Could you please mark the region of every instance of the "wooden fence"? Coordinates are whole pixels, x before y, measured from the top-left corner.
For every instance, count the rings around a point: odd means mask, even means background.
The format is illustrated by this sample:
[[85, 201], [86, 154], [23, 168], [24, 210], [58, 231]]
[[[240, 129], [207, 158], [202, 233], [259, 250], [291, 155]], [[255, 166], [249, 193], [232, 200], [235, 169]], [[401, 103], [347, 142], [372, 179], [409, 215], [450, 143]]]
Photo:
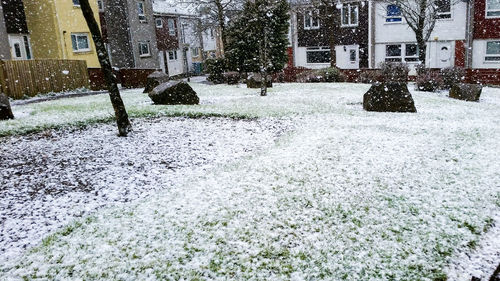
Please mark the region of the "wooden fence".
[[83, 87], [90, 88], [86, 61], [80, 60], [51, 60], [29, 60], [7, 61], [0, 61], [0, 80], [2, 91], [8, 96], [15, 99], [19, 99], [28, 96], [32, 96], [52, 92], [58, 92], [72, 90]]

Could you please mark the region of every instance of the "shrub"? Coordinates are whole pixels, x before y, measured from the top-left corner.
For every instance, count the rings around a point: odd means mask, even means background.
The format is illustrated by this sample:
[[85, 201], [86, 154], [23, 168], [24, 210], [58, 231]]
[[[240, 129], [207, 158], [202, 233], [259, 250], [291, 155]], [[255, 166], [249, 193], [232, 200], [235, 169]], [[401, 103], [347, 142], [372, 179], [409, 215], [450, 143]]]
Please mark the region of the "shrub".
[[225, 82], [224, 73], [227, 69], [226, 64], [226, 60], [223, 58], [217, 58], [215, 59], [207, 59], [205, 63], [206, 67], [206, 71], [209, 75], [208, 74], [207, 80], [212, 82], [216, 84], [224, 83]]
[[465, 69], [461, 67], [450, 67], [442, 69], [440, 71], [443, 83], [443, 85], [442, 85], [444, 89], [451, 89], [453, 85], [463, 82], [465, 79]]
[[404, 83], [408, 82], [408, 78], [409, 68], [407, 64], [403, 63], [387, 63], [385, 62], [380, 64], [381, 72], [383, 79], [384, 82], [404, 82]]
[[307, 83], [322, 82], [341, 82], [345, 81], [345, 76], [341, 73], [339, 69], [332, 67], [327, 68], [319, 69], [318, 70], [306, 71], [302, 73], [297, 75], [297, 82]]
[[381, 71], [377, 70], [366, 70], [362, 72], [357, 79], [356, 82], [361, 83], [373, 83], [383, 81], [382, 75]]
[[427, 71], [422, 71], [421, 73], [417, 74], [416, 81], [416, 86], [417, 90], [421, 91], [434, 92], [442, 88], [443, 82], [442, 78], [438, 72], [429, 70], [425, 70]]

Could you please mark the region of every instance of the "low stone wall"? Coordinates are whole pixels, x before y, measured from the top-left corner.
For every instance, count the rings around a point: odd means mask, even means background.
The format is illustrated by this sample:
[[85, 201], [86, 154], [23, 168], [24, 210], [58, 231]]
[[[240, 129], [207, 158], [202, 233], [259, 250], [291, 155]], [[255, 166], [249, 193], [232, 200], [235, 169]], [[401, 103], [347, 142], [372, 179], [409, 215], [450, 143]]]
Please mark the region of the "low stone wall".
[[[147, 76], [158, 69], [122, 69], [113, 71], [117, 78], [119, 83], [125, 88], [142, 88], [146, 86]], [[90, 86], [92, 90], [103, 90], [107, 89], [106, 83], [101, 69], [97, 68], [89, 68], [88, 70], [89, 74]]]

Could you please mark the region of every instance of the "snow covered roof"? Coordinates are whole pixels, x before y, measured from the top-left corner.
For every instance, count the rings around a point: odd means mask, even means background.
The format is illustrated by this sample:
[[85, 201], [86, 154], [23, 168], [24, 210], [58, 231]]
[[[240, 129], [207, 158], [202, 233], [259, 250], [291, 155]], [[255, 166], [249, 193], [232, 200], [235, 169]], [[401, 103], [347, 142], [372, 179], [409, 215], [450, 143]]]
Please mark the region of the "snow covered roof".
[[175, 14], [198, 16], [197, 8], [193, 1], [173, 0], [153, 0], [153, 9], [154, 13], [169, 14]]

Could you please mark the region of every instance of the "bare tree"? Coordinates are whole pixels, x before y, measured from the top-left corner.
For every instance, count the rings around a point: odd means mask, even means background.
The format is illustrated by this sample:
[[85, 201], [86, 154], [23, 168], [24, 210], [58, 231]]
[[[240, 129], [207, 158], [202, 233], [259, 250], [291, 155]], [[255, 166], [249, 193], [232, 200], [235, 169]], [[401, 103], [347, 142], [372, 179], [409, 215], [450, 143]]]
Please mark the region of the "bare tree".
[[114, 110], [118, 128], [119, 136], [126, 136], [131, 129], [131, 126], [126, 109], [120, 94], [117, 84], [117, 80], [113, 73], [107, 52], [102, 38], [100, 29], [88, 0], [80, 0], [80, 6], [90, 31], [95, 44], [98, 57], [104, 77], [108, 87], [110, 99]]
[[447, 17], [449, 14], [451, 17], [451, 8], [460, 1], [458, 0], [380, 0], [389, 5], [394, 5], [399, 8], [401, 15], [405, 20], [409, 27], [414, 31], [419, 51], [419, 59], [421, 63], [425, 65], [427, 43], [429, 40], [438, 19]]

